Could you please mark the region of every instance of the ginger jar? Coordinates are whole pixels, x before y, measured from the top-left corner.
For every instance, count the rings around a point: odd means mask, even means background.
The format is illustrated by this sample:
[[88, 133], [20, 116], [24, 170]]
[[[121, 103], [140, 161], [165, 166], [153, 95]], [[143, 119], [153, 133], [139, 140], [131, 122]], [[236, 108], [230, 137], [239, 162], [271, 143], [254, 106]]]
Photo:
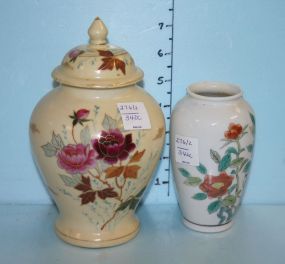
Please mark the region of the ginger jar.
[[131, 239], [139, 232], [139, 221], [135, 215], [136, 207], [141, 199], [159, 159], [164, 140], [165, 130], [164, 118], [159, 106], [153, 98], [136, 83], [143, 79], [143, 72], [135, 64], [133, 59], [128, 52], [121, 48], [107, 43], [106, 38], [108, 32], [104, 23], [97, 17], [89, 28], [90, 41], [88, 45], [81, 45], [69, 51], [65, 56], [61, 64], [53, 71], [52, 76], [59, 85], [42, 98], [33, 111], [30, 122], [30, 139], [35, 160], [50, 194], [59, 210], [59, 215], [55, 225], [56, 234], [65, 241], [78, 246], [95, 248], [111, 246], [123, 243]]

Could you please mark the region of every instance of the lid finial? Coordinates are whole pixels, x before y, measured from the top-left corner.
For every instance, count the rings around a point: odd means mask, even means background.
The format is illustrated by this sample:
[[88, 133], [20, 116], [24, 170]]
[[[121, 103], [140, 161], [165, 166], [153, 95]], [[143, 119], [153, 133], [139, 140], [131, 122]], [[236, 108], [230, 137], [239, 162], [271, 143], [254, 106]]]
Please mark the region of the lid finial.
[[90, 39], [90, 44], [96, 45], [105, 44], [107, 43], [106, 36], [107, 38], [108, 31], [105, 25], [102, 20], [98, 17], [97, 16], [89, 28], [88, 32]]

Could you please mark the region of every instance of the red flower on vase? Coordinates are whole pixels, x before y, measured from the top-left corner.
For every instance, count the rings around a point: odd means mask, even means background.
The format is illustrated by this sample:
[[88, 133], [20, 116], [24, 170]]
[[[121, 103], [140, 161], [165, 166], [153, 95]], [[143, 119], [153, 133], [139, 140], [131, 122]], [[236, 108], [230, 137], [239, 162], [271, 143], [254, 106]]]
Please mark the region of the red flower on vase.
[[233, 140], [237, 139], [242, 132], [243, 130], [242, 126], [240, 124], [236, 124], [232, 123], [230, 124], [229, 125], [228, 129], [224, 134], [225, 138], [232, 140]]
[[70, 60], [68, 61], [71, 62], [75, 62], [78, 56], [82, 54], [83, 53], [85, 52], [82, 50], [80, 50], [76, 48], [74, 50], [73, 48], [70, 52], [69, 50], [68, 56]]
[[136, 145], [132, 141], [132, 134], [128, 134], [125, 136], [117, 129], [111, 129], [108, 131], [102, 131], [99, 137], [93, 140], [92, 139], [92, 144], [98, 155], [95, 159], [103, 159], [106, 163], [110, 164], [114, 164], [118, 161], [124, 160], [128, 158], [129, 154], [135, 149]]
[[68, 173], [73, 174], [79, 173], [83, 174], [84, 173], [89, 169], [94, 167], [95, 165], [95, 151], [92, 149], [90, 149], [89, 145], [78, 144], [76, 145], [69, 144], [61, 149], [61, 150], [57, 155], [57, 163], [59, 167], [67, 171]]
[[73, 114], [73, 115], [68, 116], [72, 119], [73, 119], [73, 126], [75, 126], [78, 122], [81, 125], [83, 125], [84, 122], [90, 121], [91, 120], [87, 119], [88, 115], [89, 115], [90, 111], [86, 109], [81, 109], [75, 112], [75, 110]]
[[206, 175], [203, 182], [201, 183], [199, 187], [203, 192], [207, 193], [208, 197], [210, 198], [214, 198], [219, 197], [225, 194], [231, 185], [234, 178], [234, 177], [228, 175], [227, 173], [223, 172], [218, 176], [214, 176]]

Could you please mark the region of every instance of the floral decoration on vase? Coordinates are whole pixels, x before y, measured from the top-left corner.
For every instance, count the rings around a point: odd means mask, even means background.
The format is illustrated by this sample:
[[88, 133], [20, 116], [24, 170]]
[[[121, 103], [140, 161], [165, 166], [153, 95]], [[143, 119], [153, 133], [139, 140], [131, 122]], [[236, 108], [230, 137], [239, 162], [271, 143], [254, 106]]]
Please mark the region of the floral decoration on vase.
[[[106, 114], [101, 124], [103, 128], [95, 138], [91, 138], [88, 122], [95, 121], [89, 118], [90, 110], [82, 108], [74, 112], [69, 116], [72, 122], [71, 137], [74, 142], [65, 144], [60, 134], [52, 133], [51, 141], [42, 146], [45, 156], [56, 159], [60, 177], [64, 186], [76, 190], [81, 205], [85, 206], [101, 200], [116, 200], [116, 208], [110, 217], [103, 222], [100, 228], [102, 230], [115, 218], [118, 213], [126, 209], [135, 210], [136, 207], [144, 191], [146, 186], [136, 191], [133, 195], [124, 194], [129, 191], [131, 182], [137, 179], [141, 169], [140, 162], [144, 155], [146, 149], [138, 150], [135, 142], [133, 142], [133, 134], [124, 132], [117, 128], [119, 121]], [[77, 128], [80, 131], [78, 140], [75, 132]], [[98, 113], [99, 112], [95, 112], [95, 117]]]
[[[185, 185], [196, 188], [199, 191], [193, 195], [192, 198], [198, 201], [208, 200], [207, 210], [210, 215], [216, 213], [219, 220], [218, 225], [228, 223], [232, 219], [237, 209], [251, 164], [250, 159], [246, 158], [242, 153], [253, 151], [253, 144], [243, 146], [241, 142], [242, 138], [246, 136], [250, 131], [253, 135], [255, 131], [255, 120], [253, 114], [250, 113], [250, 117], [252, 121], [252, 126], [247, 125], [243, 126], [240, 124], [233, 123], [229, 124], [228, 128], [224, 133], [224, 137], [220, 140], [224, 143], [220, 148], [226, 150], [222, 153], [212, 149], [211, 148], [209, 154], [214, 163], [216, 163], [218, 168], [219, 174], [217, 175], [210, 175], [206, 167], [201, 163], [196, 168], [198, 173], [200, 173], [204, 177], [193, 176], [186, 168], [179, 168], [179, 173], [187, 179], [184, 182]], [[244, 180], [241, 182], [240, 178], [242, 174], [244, 174]]]

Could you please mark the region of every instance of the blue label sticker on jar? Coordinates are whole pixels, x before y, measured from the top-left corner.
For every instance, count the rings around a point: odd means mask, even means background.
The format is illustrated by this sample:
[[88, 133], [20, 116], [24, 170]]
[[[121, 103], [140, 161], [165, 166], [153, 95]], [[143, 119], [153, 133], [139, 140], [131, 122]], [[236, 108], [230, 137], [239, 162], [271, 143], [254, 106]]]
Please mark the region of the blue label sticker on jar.
[[117, 106], [120, 113], [122, 117], [123, 125], [125, 130], [132, 130], [147, 129], [151, 129], [151, 125], [148, 113], [145, 107], [143, 102], [129, 102], [125, 103], [117, 103]]
[[188, 137], [175, 134], [175, 154], [176, 162], [193, 166], [198, 166], [199, 164], [198, 142], [197, 138]]

